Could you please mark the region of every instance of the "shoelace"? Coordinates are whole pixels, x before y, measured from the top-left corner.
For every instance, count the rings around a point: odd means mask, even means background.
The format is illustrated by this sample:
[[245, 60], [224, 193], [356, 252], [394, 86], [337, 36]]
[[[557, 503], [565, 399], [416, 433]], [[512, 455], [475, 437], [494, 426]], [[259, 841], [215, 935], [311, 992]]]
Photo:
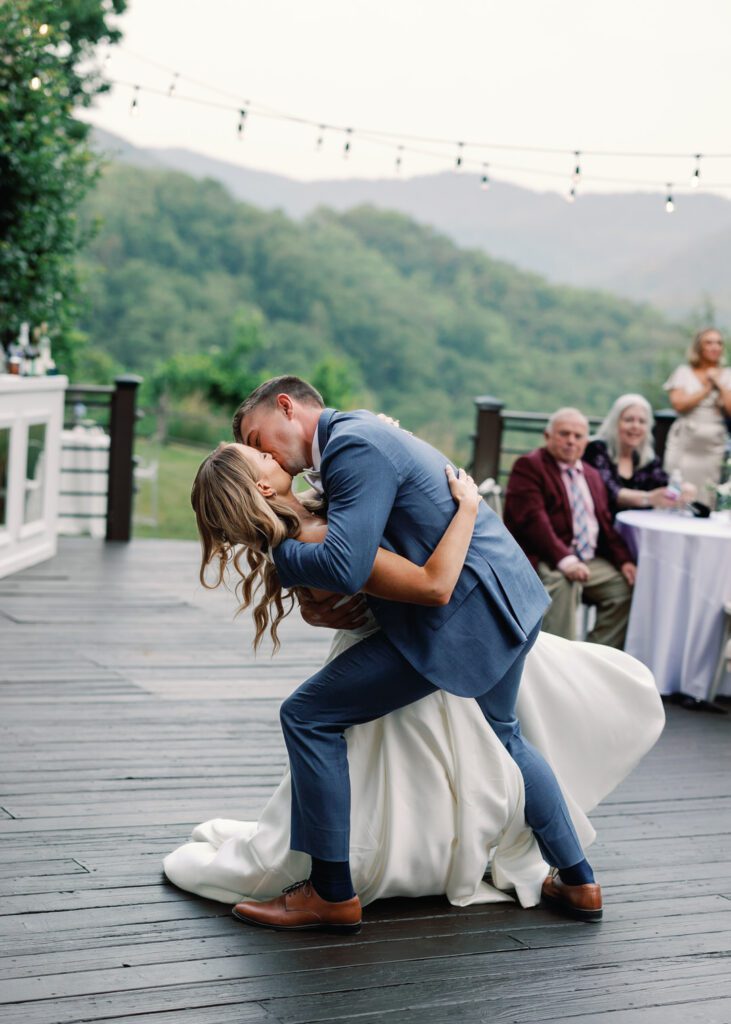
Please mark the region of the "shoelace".
[[292, 893], [298, 890], [306, 887], [311, 888], [311, 884], [309, 879], [299, 881], [283, 889], [281, 893], [286, 894]]

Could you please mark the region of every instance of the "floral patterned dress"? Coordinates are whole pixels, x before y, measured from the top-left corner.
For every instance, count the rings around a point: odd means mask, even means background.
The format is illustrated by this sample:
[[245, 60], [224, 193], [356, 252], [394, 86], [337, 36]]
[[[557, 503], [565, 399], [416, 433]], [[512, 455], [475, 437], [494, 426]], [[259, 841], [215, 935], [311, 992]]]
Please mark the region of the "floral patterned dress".
[[617, 501], [619, 492], [622, 488], [649, 491], [667, 485], [669, 478], [657, 456], [643, 465], [639, 466], [639, 454], [633, 451], [633, 472], [631, 477], [627, 478], [620, 475], [617, 464], [611, 459], [606, 443], [598, 438], [588, 443], [583, 459], [599, 471], [607, 490], [611, 510], [614, 516], [619, 510]]

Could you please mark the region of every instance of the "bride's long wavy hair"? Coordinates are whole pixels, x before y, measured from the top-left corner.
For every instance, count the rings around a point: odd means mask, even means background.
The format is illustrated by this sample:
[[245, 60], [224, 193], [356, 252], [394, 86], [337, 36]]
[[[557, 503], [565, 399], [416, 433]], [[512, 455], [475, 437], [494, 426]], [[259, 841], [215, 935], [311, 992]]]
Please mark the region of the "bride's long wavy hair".
[[[253, 647], [256, 651], [268, 627], [276, 653], [280, 645], [277, 632], [280, 622], [291, 612], [295, 599], [292, 592], [283, 590], [269, 551], [286, 538], [297, 536], [301, 522], [291, 507], [276, 499], [266, 499], [257, 488], [257, 472], [238, 447], [222, 442], [203, 462], [197, 472], [191, 492], [191, 500], [202, 545], [202, 558], [199, 576], [203, 587], [214, 589], [221, 585], [232, 566], [238, 577], [233, 590], [240, 602], [237, 616], [254, 602], [253, 615], [256, 629]], [[215, 562], [216, 578], [212, 581], [206, 577], [206, 569]]]

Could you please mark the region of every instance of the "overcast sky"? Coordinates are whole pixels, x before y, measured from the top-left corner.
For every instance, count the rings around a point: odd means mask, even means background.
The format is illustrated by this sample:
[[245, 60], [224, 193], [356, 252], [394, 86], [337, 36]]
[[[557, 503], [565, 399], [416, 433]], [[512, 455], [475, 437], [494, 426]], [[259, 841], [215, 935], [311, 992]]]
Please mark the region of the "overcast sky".
[[[396, 140], [373, 145], [357, 134], [361, 130], [533, 147], [731, 154], [731, 1], [719, 0], [453, 0], [132, 0], [120, 24], [126, 37], [107, 62], [110, 78], [167, 92], [173, 76], [147, 60], [180, 73], [175, 95], [196, 96], [231, 108], [222, 110], [140, 92], [136, 116], [130, 114], [132, 89], [119, 85], [85, 117], [141, 146], [183, 146], [223, 160], [304, 179], [395, 176]], [[464, 152], [465, 172], [479, 174], [479, 163], [489, 161], [491, 176], [538, 189], [568, 190], [574, 157], [466, 148]], [[611, 159], [581, 156], [584, 191], [617, 190], [620, 185], [592, 180], [593, 176], [628, 178], [659, 188], [671, 180], [679, 192], [691, 182], [693, 159]], [[349, 158], [343, 158], [343, 135], [326, 131], [322, 150], [316, 151], [317, 129], [248, 115], [243, 141], [237, 140], [237, 107], [246, 102], [320, 122], [354, 127]], [[403, 154], [402, 176], [453, 168], [457, 147], [413, 144], [438, 155]], [[731, 158], [701, 161], [702, 182], [728, 184], [722, 193], [731, 197]], [[212, 88], [205, 89], [186, 80], [192, 78]]]

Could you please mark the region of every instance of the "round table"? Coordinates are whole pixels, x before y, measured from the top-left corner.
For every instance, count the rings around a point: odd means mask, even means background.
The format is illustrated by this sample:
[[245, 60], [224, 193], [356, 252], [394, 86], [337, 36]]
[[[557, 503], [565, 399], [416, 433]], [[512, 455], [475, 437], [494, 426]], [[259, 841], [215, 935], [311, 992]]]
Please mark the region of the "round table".
[[[624, 649], [652, 669], [661, 694], [681, 692], [704, 700], [714, 675], [723, 633], [724, 603], [731, 598], [731, 522], [724, 513], [716, 513], [709, 519], [695, 519], [674, 512], [633, 510], [619, 513], [615, 524], [637, 559], [638, 570]], [[731, 690], [727, 679], [719, 692], [727, 693]]]

